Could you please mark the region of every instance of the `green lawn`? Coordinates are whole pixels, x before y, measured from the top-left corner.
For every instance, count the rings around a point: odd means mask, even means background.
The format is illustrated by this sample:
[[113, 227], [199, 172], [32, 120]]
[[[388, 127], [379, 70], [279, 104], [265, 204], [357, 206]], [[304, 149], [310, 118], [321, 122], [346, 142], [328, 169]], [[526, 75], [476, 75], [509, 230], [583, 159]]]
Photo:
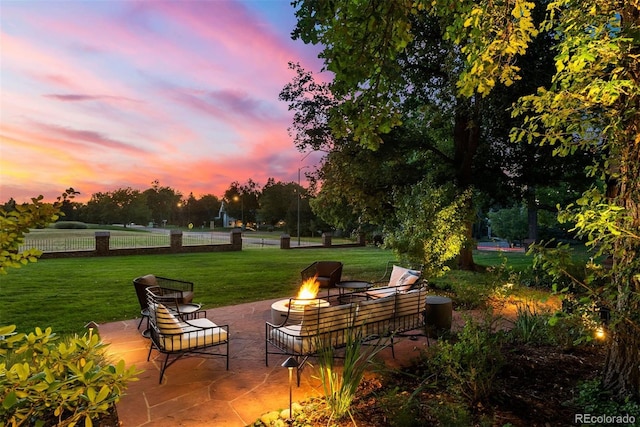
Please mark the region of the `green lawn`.
[[78, 332], [91, 320], [100, 323], [139, 317], [139, 306], [132, 283], [133, 278], [148, 273], [191, 281], [195, 284], [195, 302], [202, 303], [205, 308], [230, 305], [292, 295], [300, 285], [300, 271], [315, 260], [338, 260], [344, 263], [343, 278], [373, 280], [382, 275], [387, 261], [394, 258], [390, 251], [371, 247], [342, 249], [286, 250], [274, 249], [221, 253], [56, 259], [42, 260], [0, 276], [0, 324], [16, 324], [20, 332], [29, 332], [36, 326], [52, 326], [57, 333]]
[[[300, 284], [300, 271], [315, 260], [338, 260], [344, 262], [343, 279], [377, 280], [383, 275], [387, 261], [394, 259], [392, 251], [371, 247], [356, 248], [288, 250], [268, 249], [235, 252], [58, 259], [41, 260], [18, 269], [10, 269], [8, 275], [0, 275], [0, 324], [16, 324], [20, 332], [28, 332], [37, 326], [52, 326], [57, 333], [80, 332], [89, 321], [102, 323], [139, 317], [139, 305], [131, 282], [135, 277], [149, 273], [191, 281], [195, 284], [195, 302], [202, 303], [205, 309], [294, 295]], [[531, 260], [523, 254], [500, 254], [493, 252], [476, 252], [475, 261], [483, 265], [497, 265], [502, 263], [503, 255], [514, 268], [523, 268]], [[450, 279], [478, 284], [487, 279], [474, 273], [462, 275], [452, 271]]]

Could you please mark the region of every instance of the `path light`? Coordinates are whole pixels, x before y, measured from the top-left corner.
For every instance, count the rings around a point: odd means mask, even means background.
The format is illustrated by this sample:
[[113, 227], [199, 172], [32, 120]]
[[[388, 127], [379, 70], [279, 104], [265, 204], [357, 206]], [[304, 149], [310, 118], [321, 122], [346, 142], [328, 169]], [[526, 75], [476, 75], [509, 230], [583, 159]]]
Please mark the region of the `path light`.
[[99, 325], [93, 321], [91, 321], [85, 325], [84, 328], [87, 328], [89, 331], [89, 340], [91, 340], [93, 332], [94, 329], [98, 330]]
[[289, 376], [289, 417], [286, 421], [288, 425], [293, 425], [292, 402], [292, 381], [293, 369], [299, 367], [297, 360], [292, 356], [285, 360], [285, 362], [280, 366], [288, 368]]
[[605, 330], [603, 326], [599, 326], [595, 331], [595, 335], [596, 339], [600, 340], [604, 340], [606, 338], [606, 334]]

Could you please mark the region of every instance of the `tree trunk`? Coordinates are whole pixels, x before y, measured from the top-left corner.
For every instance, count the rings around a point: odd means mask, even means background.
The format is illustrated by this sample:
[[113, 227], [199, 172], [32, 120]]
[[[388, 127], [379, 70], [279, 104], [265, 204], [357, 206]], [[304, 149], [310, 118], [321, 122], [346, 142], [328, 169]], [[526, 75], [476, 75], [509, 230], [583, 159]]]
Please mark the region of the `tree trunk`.
[[473, 245], [470, 243], [473, 241], [472, 230], [472, 223], [469, 221], [467, 224], [467, 231], [466, 229], [467, 241], [468, 243], [461, 248], [458, 257], [458, 268], [465, 271], [477, 271], [477, 266], [474, 261], [473, 256]]
[[535, 187], [531, 186], [528, 186], [526, 196], [527, 209], [528, 225], [528, 236], [527, 241], [531, 243], [538, 241], [538, 207], [536, 201], [536, 194]]
[[[618, 289], [612, 319], [611, 342], [606, 359], [603, 379], [605, 388], [621, 399], [631, 396], [640, 402], [640, 234], [640, 143], [630, 141], [623, 147], [619, 165], [615, 165], [619, 172], [617, 181], [610, 183], [608, 195], [613, 197], [617, 204], [625, 208], [626, 215], [619, 223], [620, 228], [627, 231], [618, 238], [614, 248], [612, 274], [613, 289]], [[630, 128], [630, 135], [636, 135], [640, 130], [640, 124], [637, 119]]]
[[[473, 185], [473, 162], [479, 145], [480, 131], [477, 120], [474, 120], [473, 105], [469, 105], [466, 101], [458, 100], [458, 105], [455, 117], [454, 134], [454, 163], [457, 167], [457, 180], [462, 192]], [[458, 264], [460, 269], [468, 271], [476, 271], [476, 266], [473, 257], [473, 225], [471, 221], [467, 221], [465, 233], [467, 237], [467, 244], [461, 248], [458, 258]], [[469, 201], [468, 212], [473, 212], [473, 202]]]
[[[640, 347], [640, 335], [636, 324], [629, 323], [625, 320], [621, 320], [621, 322], [613, 329], [604, 368], [603, 379], [604, 388], [613, 392], [613, 393], [620, 401], [630, 396], [640, 402], [640, 397], [639, 393], [640, 387], [640, 359], [638, 350]], [[617, 312], [614, 316], [618, 316], [622, 313]], [[640, 308], [636, 306], [636, 311]]]

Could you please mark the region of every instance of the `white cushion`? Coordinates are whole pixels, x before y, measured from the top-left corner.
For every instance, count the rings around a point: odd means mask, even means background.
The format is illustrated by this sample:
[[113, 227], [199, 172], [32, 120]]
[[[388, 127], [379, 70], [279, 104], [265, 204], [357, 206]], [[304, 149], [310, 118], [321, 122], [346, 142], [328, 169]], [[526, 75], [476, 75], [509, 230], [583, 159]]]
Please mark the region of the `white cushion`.
[[173, 314], [166, 306], [162, 304], [158, 304], [155, 308], [155, 314], [157, 326], [161, 334], [179, 334], [183, 332], [183, 323], [178, 320]]
[[398, 282], [403, 276], [405, 273], [409, 273], [417, 277], [422, 273], [417, 270], [412, 270], [395, 265], [393, 266], [389, 281], [388, 286], [397, 286], [401, 285]]
[[301, 334], [301, 325], [287, 325], [271, 330], [270, 337], [273, 342], [293, 352], [301, 354], [309, 353], [315, 351], [316, 337], [303, 337]]
[[390, 330], [391, 322], [394, 318], [395, 302], [395, 288], [380, 288], [394, 292], [376, 299], [360, 302], [358, 306], [355, 324], [364, 339], [373, 335], [384, 335]]
[[181, 322], [183, 333], [179, 335], [165, 336], [160, 336], [161, 345], [166, 349], [172, 351], [185, 350], [200, 347], [210, 346], [221, 343], [227, 340], [228, 335], [226, 330], [217, 326], [215, 323], [206, 318], [192, 319], [185, 323]]
[[398, 288], [394, 286], [390, 287], [386, 287], [374, 288], [367, 291], [366, 292], [367, 296], [373, 299], [377, 299], [393, 295], [398, 292]]
[[399, 278], [396, 284], [400, 292], [405, 292], [411, 289], [412, 285], [415, 284], [419, 277], [418, 275], [414, 275], [412, 271], [407, 271]]

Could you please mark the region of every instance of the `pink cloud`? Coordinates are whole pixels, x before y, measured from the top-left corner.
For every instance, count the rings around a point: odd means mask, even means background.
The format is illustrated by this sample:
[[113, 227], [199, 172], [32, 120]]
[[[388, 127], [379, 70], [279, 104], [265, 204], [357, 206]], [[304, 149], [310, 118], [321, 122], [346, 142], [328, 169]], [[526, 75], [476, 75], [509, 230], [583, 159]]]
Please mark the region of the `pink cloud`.
[[[57, 195], [70, 185], [82, 192], [85, 201], [94, 192], [110, 191], [120, 187], [147, 189], [155, 179], [184, 193], [221, 195], [232, 181], [245, 182], [250, 178], [263, 185], [269, 177], [286, 181], [295, 179], [302, 155], [296, 151], [286, 129], [291, 125], [291, 114], [277, 96], [293, 75], [287, 68], [287, 61], [299, 61], [312, 69], [317, 49], [302, 47], [289, 39], [290, 28], [283, 29], [268, 23], [255, 10], [243, 3], [222, 1], [182, 2], [165, 1], [143, 2], [75, 2], [58, 8], [55, 3], [26, 2], [30, 5], [14, 4], [3, 10], [3, 39], [2, 59], [3, 85], [0, 107], [11, 113], [0, 116], [3, 179], [1, 194], [28, 197], [40, 194]], [[5, 170], [12, 171], [5, 181]]]

